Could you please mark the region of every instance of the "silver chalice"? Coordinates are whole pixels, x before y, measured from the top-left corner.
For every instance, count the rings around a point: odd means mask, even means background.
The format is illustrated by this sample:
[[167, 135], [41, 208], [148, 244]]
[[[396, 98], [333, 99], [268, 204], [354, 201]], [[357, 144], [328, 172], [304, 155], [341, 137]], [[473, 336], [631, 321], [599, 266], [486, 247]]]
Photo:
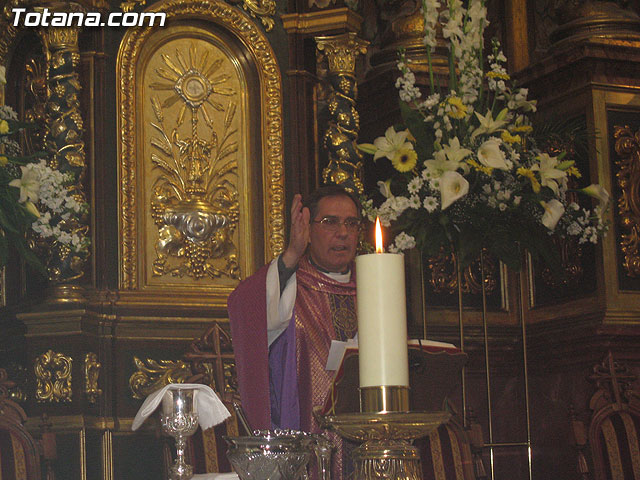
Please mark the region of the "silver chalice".
[[187, 437], [193, 435], [198, 427], [198, 415], [194, 410], [194, 400], [195, 390], [191, 388], [178, 388], [167, 391], [162, 401], [161, 425], [164, 432], [175, 438], [176, 446], [176, 459], [174, 464], [170, 467], [169, 474], [170, 480], [187, 480], [192, 478], [193, 474], [193, 467], [185, 462], [185, 446]]

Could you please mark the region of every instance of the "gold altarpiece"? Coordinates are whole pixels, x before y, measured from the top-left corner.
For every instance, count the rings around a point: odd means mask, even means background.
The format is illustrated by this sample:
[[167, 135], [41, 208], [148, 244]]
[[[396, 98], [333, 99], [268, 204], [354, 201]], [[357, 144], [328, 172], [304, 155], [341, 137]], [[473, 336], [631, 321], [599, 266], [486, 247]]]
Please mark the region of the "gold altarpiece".
[[[58, 282], [60, 288], [28, 306], [8, 307], [26, 330], [24, 377], [29, 379], [19, 393], [30, 412], [29, 428], [38, 432], [41, 413], [47, 413], [58, 438], [58, 478], [99, 479], [162, 477], [162, 449], [152, 424], [134, 436], [130, 431], [131, 421], [144, 397], [159, 384], [188, 374], [181, 359], [189, 344], [201, 335], [214, 320], [226, 328], [226, 297], [242, 279], [283, 250], [285, 225], [283, 102], [281, 68], [266, 31], [274, 26], [269, 2], [257, 2], [249, 12], [221, 1], [178, 1], [154, 2], [146, 11], [166, 13], [165, 28], [134, 28], [104, 33], [68, 29], [76, 34], [60, 41], [58, 58], [50, 53], [57, 44], [42, 38], [41, 81], [52, 82], [53, 62], [68, 55], [70, 70], [86, 82], [76, 82], [85, 125], [77, 113], [73, 118], [86, 144], [88, 175], [81, 180], [91, 197], [92, 254], [79, 278]], [[16, 65], [18, 43], [34, 32], [11, 28], [5, 21], [9, 34], [3, 45], [3, 65]], [[107, 11], [107, 3], [78, 2], [69, 5], [77, 11]], [[115, 72], [111, 99], [103, 79], [105, 64]], [[63, 4], [43, 3], [53, 11]], [[23, 107], [17, 94], [13, 106]], [[78, 36], [86, 43], [80, 50]], [[118, 187], [110, 190], [109, 179]]]
[[[406, 2], [364, 2], [358, 13], [339, 2], [319, 0], [289, 2], [278, 19], [273, 2], [244, 2], [235, 6], [219, 1], [123, 2], [118, 8], [166, 12], [167, 28], [82, 33], [83, 49], [66, 38], [46, 37], [82, 80], [79, 95], [82, 117], [72, 112], [82, 130], [88, 168], [84, 186], [92, 205], [91, 231], [93, 247], [82, 278], [54, 297], [13, 309], [26, 334], [25, 356], [33, 384], [22, 393], [36, 432], [39, 414], [48, 413], [59, 438], [60, 478], [129, 478], [123, 472], [143, 472], [156, 478], [157, 466], [140, 461], [159, 455], [152, 426], [133, 436], [128, 427], [143, 397], [159, 384], [189, 376], [181, 356], [214, 318], [226, 325], [225, 299], [236, 283], [281, 250], [284, 243], [286, 193], [306, 192], [322, 180], [321, 139], [353, 142], [356, 135], [369, 142], [398, 117], [394, 83], [396, 49], [403, 46], [420, 61], [420, 16], [400, 6]], [[576, 9], [560, 0], [488, 2], [492, 33], [501, 37], [510, 61], [510, 70], [539, 100], [542, 114], [583, 118], [591, 135], [585, 172], [612, 192], [616, 200], [609, 214], [612, 229], [602, 245], [587, 252], [564, 244], [568, 284], [554, 284], [543, 269], [524, 261], [525, 269], [517, 275], [490, 261], [483, 281], [476, 263], [462, 282], [466, 347], [469, 357], [467, 402], [484, 428], [486, 464], [495, 463], [496, 478], [525, 478], [570, 477], [572, 468], [566, 411], [570, 402], [578, 407], [588, 396], [582, 378], [608, 347], [638, 368], [638, 226], [640, 222], [637, 169], [640, 103], [638, 99], [639, 23], [636, 17], [609, 2], [582, 1]], [[411, 302], [415, 307], [410, 325], [413, 335], [458, 342], [455, 298], [459, 291], [451, 261], [412, 262]], [[388, 20], [391, 28], [369, 45], [366, 73], [332, 68], [331, 52], [349, 44], [348, 60], [361, 56], [372, 13]], [[332, 107], [336, 93], [359, 113], [334, 111], [332, 130], [318, 122], [321, 105]], [[5, 66], [18, 55], [16, 43], [24, 33], [7, 26], [0, 53]], [[530, 403], [525, 406], [521, 349], [528, 353]], [[489, 325], [483, 333], [479, 301], [483, 285], [488, 294]], [[107, 11], [107, 2], [82, 0], [77, 8]], [[348, 96], [327, 87], [327, 79], [339, 81], [345, 76]], [[493, 391], [495, 423], [486, 420], [493, 415], [484, 392]], [[533, 445], [533, 467], [528, 467], [526, 456]], [[491, 363], [482, 361], [485, 347], [491, 351]], [[486, 390], [484, 369], [494, 374]], [[436, 74], [447, 67], [436, 57]], [[524, 315], [526, 330], [518, 324], [518, 314]]]

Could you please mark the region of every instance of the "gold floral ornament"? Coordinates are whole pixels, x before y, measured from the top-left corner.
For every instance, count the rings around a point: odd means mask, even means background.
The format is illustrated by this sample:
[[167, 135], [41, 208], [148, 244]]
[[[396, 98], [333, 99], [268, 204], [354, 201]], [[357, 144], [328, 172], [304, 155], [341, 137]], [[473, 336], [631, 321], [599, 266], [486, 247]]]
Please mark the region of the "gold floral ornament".
[[100, 396], [102, 395], [102, 390], [98, 387], [98, 382], [101, 369], [101, 364], [98, 360], [97, 354], [93, 352], [90, 352], [85, 355], [84, 362], [85, 386], [85, 394], [90, 404], [95, 404]]
[[37, 381], [36, 400], [40, 403], [48, 402], [49, 403], [58, 402], [70, 403], [72, 400], [72, 358], [63, 354], [49, 350], [35, 359], [34, 364], [34, 370]]
[[[234, 98], [237, 91], [224, 85], [231, 77], [225, 72], [224, 58], [209, 60], [207, 51], [200, 55], [193, 45], [187, 58], [178, 50], [173, 58], [162, 54], [163, 66], [155, 70], [160, 80], [150, 85], [153, 90], [170, 94], [153, 96], [151, 100], [156, 122], [150, 125], [159, 133], [151, 139], [153, 165], [160, 173], [153, 183], [151, 204], [153, 218], [158, 228], [158, 237], [153, 271], [155, 275], [187, 276], [197, 279], [207, 276], [213, 278], [224, 276], [235, 279], [239, 278], [239, 269], [233, 235], [238, 223], [238, 192], [234, 186], [237, 173], [237, 130], [234, 125], [237, 104]], [[179, 105], [179, 109], [173, 126], [167, 124], [165, 112]], [[190, 117], [189, 125], [184, 125], [186, 116]]]
[[183, 383], [193, 374], [189, 365], [181, 360], [174, 361], [170, 360], [158, 360], [150, 359], [142, 360], [135, 356], [133, 359], [136, 369], [129, 379], [129, 385], [133, 398], [138, 399], [142, 399], [160, 388], [171, 383]]

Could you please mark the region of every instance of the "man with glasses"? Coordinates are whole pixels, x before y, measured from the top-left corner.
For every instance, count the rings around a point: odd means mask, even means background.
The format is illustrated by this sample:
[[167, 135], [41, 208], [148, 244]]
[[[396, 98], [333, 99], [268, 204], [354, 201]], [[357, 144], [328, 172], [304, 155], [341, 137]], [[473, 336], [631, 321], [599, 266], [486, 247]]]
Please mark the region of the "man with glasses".
[[253, 428], [285, 428], [308, 431], [321, 431], [312, 416], [312, 407], [324, 404], [334, 374], [325, 368], [331, 341], [352, 339], [357, 330], [354, 261], [361, 223], [360, 206], [357, 197], [337, 186], [325, 186], [313, 193], [303, 205], [301, 195], [295, 195], [291, 209], [290, 243], [284, 253], [240, 284], [229, 298], [228, 305], [241, 399]]

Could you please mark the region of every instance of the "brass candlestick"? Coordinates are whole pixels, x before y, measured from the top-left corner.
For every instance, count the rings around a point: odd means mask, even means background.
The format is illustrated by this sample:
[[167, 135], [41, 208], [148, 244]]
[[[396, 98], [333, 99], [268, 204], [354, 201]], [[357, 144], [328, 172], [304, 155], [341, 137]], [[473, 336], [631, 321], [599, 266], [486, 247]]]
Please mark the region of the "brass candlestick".
[[405, 412], [409, 411], [409, 386], [371, 386], [369, 387], [359, 387], [360, 397], [360, 411], [370, 413], [401, 412]]
[[339, 435], [347, 439], [362, 443], [353, 452], [353, 457], [355, 469], [354, 480], [396, 479], [401, 480], [423, 480], [418, 449], [412, 445], [412, 441], [427, 435], [449, 419], [449, 412], [439, 411], [437, 412], [374, 412], [352, 413], [324, 416], [316, 413], [316, 417], [321, 427], [335, 430]]

